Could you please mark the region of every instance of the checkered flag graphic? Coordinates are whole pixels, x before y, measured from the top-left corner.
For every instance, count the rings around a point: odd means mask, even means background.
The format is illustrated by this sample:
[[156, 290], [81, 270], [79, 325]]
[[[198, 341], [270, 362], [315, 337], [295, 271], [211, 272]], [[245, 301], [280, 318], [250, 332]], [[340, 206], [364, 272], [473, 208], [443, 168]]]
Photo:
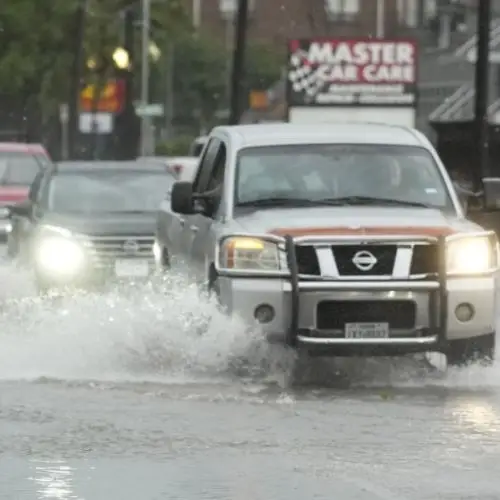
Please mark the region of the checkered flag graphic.
[[308, 96], [313, 97], [319, 92], [326, 82], [325, 81], [321, 74], [320, 68], [313, 69], [308, 63], [307, 58], [307, 52], [300, 50], [296, 50], [290, 57], [290, 68], [288, 77], [292, 85], [293, 90], [298, 93], [301, 92], [305, 92]]

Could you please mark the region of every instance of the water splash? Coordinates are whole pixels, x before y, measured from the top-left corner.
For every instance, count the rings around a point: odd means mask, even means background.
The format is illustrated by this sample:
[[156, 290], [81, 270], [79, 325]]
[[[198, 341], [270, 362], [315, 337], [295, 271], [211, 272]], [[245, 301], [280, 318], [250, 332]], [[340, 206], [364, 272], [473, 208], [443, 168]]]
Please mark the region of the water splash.
[[25, 297], [7, 299], [9, 284], [18, 280], [17, 272], [2, 284], [0, 319], [0, 379], [34, 379], [38, 378], [118, 380], [144, 378], [210, 376], [223, 375], [243, 360], [249, 369], [262, 367], [269, 349], [257, 332], [249, 332], [241, 322], [224, 316], [212, 301], [200, 295], [199, 289], [181, 277], [172, 276], [161, 284], [132, 285], [115, 289], [106, 293], [77, 293], [70, 295], [39, 298], [27, 287]]
[[[250, 332], [238, 319], [230, 319], [221, 313], [212, 301], [200, 295], [199, 290], [182, 276], [170, 276], [162, 285], [150, 284], [118, 288], [106, 293], [79, 293], [62, 297], [39, 298], [34, 292], [29, 274], [7, 263], [0, 264], [0, 380], [19, 380], [47, 378], [67, 380], [186, 382], [204, 380], [213, 381], [243, 375], [253, 378], [265, 376], [272, 382], [286, 384], [294, 356], [281, 349], [267, 345], [258, 331]], [[312, 362], [312, 376], [306, 376], [305, 382], [327, 384], [333, 380], [333, 386], [350, 387], [421, 387], [433, 386], [470, 389], [477, 388], [500, 389], [500, 363], [488, 368], [474, 366], [464, 369], [452, 369], [443, 374], [443, 360], [437, 359], [438, 371], [430, 369], [428, 364], [411, 358], [355, 359], [333, 360], [317, 359]]]

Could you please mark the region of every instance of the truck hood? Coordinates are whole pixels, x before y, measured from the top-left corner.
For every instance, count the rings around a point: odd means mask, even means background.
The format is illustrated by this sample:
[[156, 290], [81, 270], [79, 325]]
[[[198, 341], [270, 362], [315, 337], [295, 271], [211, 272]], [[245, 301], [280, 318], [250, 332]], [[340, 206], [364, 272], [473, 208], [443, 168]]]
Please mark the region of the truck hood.
[[5, 205], [14, 204], [23, 201], [27, 199], [29, 194], [29, 187], [15, 186], [0, 186], [0, 206]]
[[91, 215], [46, 213], [43, 217], [42, 223], [67, 229], [73, 232], [93, 236], [145, 236], [154, 235], [156, 219], [156, 212], [140, 214], [129, 214], [125, 213], [115, 214], [97, 214]]
[[422, 208], [390, 207], [354, 207], [323, 207], [261, 210], [240, 216], [236, 220], [239, 230], [246, 232], [269, 233], [279, 235], [289, 234], [293, 236], [314, 236], [370, 234], [391, 235], [419, 235], [436, 236], [462, 232], [476, 231], [481, 230], [479, 226], [467, 220], [445, 215], [439, 210]]

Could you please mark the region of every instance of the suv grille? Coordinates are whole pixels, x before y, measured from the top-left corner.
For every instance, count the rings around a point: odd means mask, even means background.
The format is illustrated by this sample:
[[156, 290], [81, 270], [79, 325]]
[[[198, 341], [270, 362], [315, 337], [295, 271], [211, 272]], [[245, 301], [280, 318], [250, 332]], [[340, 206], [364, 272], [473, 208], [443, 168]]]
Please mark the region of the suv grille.
[[370, 322], [377, 323], [389, 323], [390, 328], [395, 329], [410, 329], [414, 328], [416, 320], [416, 303], [406, 300], [378, 300], [376, 301], [323, 301], [318, 304], [317, 311], [317, 328], [321, 330], [343, 330], [346, 323], [352, 322], [355, 323]]
[[89, 250], [99, 263], [103, 264], [112, 263], [115, 259], [123, 258], [132, 259], [136, 258], [153, 260], [153, 252], [154, 236], [105, 236], [101, 237], [95, 236], [90, 236], [87, 238]]

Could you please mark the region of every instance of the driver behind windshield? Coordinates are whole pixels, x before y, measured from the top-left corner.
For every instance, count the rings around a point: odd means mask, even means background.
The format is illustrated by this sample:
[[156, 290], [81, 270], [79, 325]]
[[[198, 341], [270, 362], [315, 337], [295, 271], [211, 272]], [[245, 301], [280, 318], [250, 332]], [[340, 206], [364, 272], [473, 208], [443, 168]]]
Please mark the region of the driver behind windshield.
[[396, 201], [441, 207], [449, 206], [450, 201], [443, 186], [443, 180], [432, 157], [418, 147], [353, 146], [314, 144], [295, 146], [275, 146], [263, 148], [249, 148], [248, 153], [239, 158], [238, 186], [236, 204], [247, 204], [267, 200], [314, 201], [342, 199], [347, 197], [370, 198], [374, 204], [377, 198], [383, 201]]

